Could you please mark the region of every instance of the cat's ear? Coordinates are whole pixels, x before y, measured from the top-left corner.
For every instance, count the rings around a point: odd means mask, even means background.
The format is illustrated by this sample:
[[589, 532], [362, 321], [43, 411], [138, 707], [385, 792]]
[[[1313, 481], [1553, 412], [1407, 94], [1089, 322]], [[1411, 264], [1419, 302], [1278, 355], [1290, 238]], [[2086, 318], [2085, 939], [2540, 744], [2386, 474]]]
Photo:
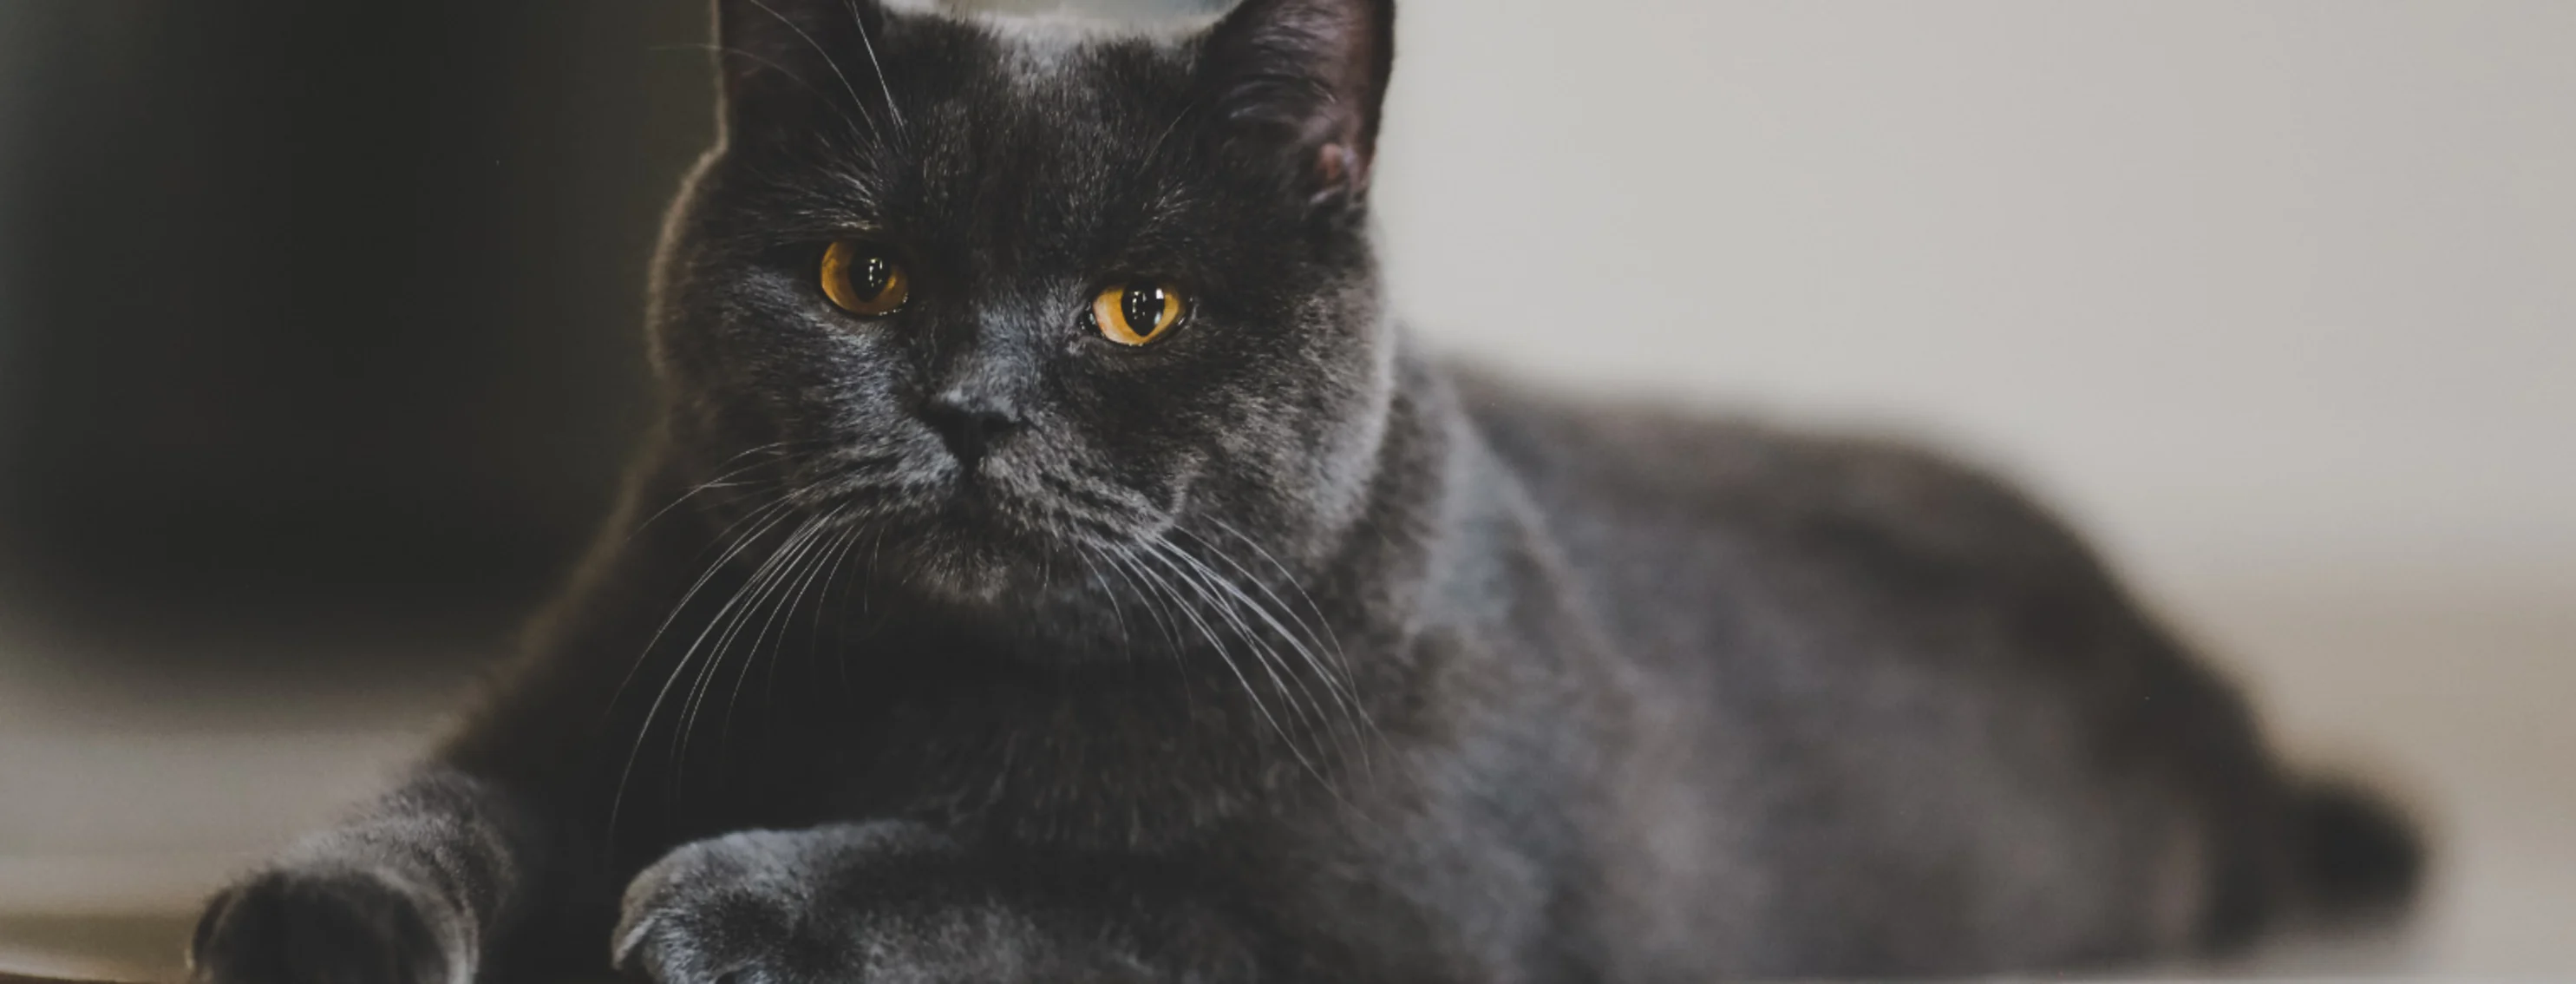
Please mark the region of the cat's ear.
[[714, 52], [722, 114], [729, 131], [767, 119], [786, 124], [806, 111], [853, 100], [859, 104], [837, 109], [842, 114], [859, 113], [872, 121], [885, 113], [890, 94], [880, 87], [881, 67], [876, 48], [887, 19], [879, 0], [713, 0]]
[[1393, 61], [1394, 0], [1245, 0], [1214, 27], [1206, 38], [1200, 70], [1228, 155], [1287, 179], [1295, 191], [1317, 205], [1357, 201], [1366, 192], [1374, 158], [1381, 108]]

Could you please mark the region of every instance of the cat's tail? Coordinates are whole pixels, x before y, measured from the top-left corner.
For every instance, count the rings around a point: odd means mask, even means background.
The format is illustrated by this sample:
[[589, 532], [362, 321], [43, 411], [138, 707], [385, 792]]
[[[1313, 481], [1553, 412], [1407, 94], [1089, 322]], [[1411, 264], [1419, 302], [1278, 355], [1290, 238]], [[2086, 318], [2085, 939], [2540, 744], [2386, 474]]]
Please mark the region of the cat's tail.
[[2294, 788], [2290, 814], [2297, 901], [2294, 907], [2304, 915], [2332, 920], [2384, 916], [2403, 910], [2416, 895], [2427, 866], [2427, 850], [2418, 826], [2385, 798], [2361, 786], [2340, 779], [2311, 779]]

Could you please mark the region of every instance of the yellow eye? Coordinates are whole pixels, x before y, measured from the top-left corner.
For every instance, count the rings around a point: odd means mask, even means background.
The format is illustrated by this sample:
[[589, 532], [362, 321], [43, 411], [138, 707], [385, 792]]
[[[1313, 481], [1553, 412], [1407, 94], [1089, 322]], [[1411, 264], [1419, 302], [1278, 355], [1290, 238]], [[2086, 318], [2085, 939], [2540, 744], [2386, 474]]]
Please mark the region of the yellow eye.
[[1140, 346], [1159, 339], [1184, 317], [1187, 302], [1177, 289], [1166, 283], [1113, 284], [1096, 296], [1092, 308], [1092, 319], [1106, 338], [1124, 345]]
[[831, 243], [824, 256], [820, 273], [821, 284], [828, 298], [837, 306], [853, 314], [868, 317], [884, 316], [900, 309], [909, 297], [908, 277], [902, 267], [878, 250], [852, 241], [844, 240]]

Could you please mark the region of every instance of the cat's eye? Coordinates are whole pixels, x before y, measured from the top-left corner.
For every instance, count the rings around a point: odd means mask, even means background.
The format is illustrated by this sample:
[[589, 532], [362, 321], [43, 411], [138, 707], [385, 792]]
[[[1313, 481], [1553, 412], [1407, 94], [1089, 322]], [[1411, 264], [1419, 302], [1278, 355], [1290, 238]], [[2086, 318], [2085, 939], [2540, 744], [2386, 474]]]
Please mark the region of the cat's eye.
[[1096, 295], [1092, 305], [1091, 319], [1102, 334], [1112, 341], [1131, 346], [1141, 346], [1160, 339], [1182, 320], [1187, 312], [1187, 302], [1183, 294], [1171, 284], [1159, 282], [1132, 282], [1112, 285]]
[[909, 280], [905, 269], [882, 250], [859, 242], [843, 240], [832, 243], [825, 252], [820, 269], [821, 285], [827, 297], [837, 306], [849, 313], [865, 317], [883, 316], [900, 309], [909, 298]]

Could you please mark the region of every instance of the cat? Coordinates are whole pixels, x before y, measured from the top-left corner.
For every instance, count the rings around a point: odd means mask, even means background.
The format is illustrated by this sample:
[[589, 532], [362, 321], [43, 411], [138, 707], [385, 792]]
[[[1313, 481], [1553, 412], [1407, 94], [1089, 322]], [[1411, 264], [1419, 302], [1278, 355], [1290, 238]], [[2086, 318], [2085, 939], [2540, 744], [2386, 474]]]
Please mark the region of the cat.
[[2015, 972], [2187, 957], [2242, 943], [2287, 915], [2389, 908], [2408, 897], [2423, 851], [2406, 820], [2359, 789], [2293, 775], [2270, 754], [2240, 697], [2133, 604], [2082, 542], [2009, 487], [1922, 450], [1547, 396], [1431, 356], [1390, 317], [1367, 218], [1378, 125], [1394, 57], [1393, 0], [1247, 0], [1229, 12], [1149, 26], [951, 13], [914, 0], [714, 0], [720, 135], [672, 208], [654, 273], [648, 342], [664, 398], [659, 425], [586, 563], [466, 724], [394, 792], [237, 882], [210, 902], [191, 946], [195, 978], [213, 984], [562, 980], [616, 969], [666, 984], [856, 981], [1661, 981]]

